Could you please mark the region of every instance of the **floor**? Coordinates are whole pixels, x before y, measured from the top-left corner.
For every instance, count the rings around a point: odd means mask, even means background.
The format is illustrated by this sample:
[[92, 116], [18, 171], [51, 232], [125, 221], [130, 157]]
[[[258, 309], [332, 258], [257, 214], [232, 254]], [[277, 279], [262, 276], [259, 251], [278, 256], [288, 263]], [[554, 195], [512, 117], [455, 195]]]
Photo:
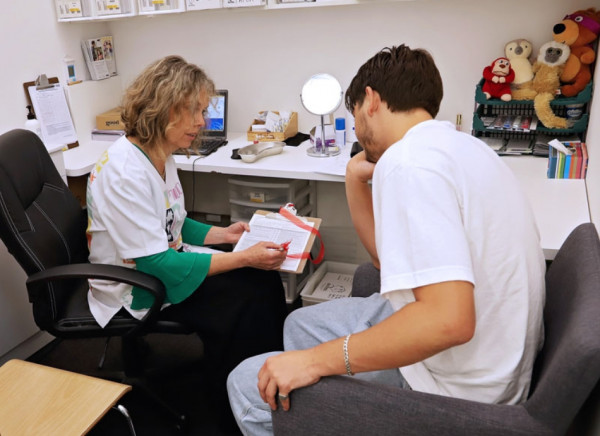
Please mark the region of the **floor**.
[[[207, 382], [209, 375], [202, 371], [202, 344], [196, 336], [154, 335], [147, 338], [148, 351], [147, 368], [171, 368], [167, 375], [153, 376], [154, 385], [161, 398], [187, 416], [185, 431], [180, 431], [171, 416], [156, 407], [154, 403], [134, 389], [123, 397], [121, 404], [126, 407], [132, 419], [137, 436], [201, 435], [206, 436], [237, 436], [241, 434], [235, 426], [229, 426], [224, 430], [217, 418], [223, 410], [216, 410], [208, 393]], [[98, 365], [106, 344], [105, 339], [86, 339], [56, 340], [32, 356], [27, 360], [54, 367], [100, 377], [111, 378], [110, 373], [120, 370], [120, 341], [117, 337], [109, 342], [103, 369], [99, 370]], [[107, 413], [88, 435], [93, 436], [109, 436], [131, 435], [125, 418], [117, 411], [113, 409]], [[177, 362], [177, 368], [172, 368], [173, 362]]]

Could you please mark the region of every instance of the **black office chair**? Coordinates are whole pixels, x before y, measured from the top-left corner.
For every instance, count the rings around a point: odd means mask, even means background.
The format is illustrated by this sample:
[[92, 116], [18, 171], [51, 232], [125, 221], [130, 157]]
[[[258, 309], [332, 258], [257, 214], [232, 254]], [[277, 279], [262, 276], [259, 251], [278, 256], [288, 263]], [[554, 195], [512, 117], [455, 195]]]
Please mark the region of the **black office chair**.
[[[142, 391], [176, 419], [176, 426], [183, 429], [186, 418], [156, 395], [144, 375], [144, 367], [141, 356], [143, 336], [150, 333], [188, 334], [193, 333], [177, 322], [156, 320], [166, 295], [164, 285], [159, 279], [135, 270], [119, 266], [88, 263], [88, 250], [86, 236], [87, 214], [62, 179], [41, 140], [33, 133], [27, 130], [15, 129], [0, 136], [0, 238], [28, 276], [26, 284], [35, 322], [39, 328], [58, 338], [75, 338], [120, 337], [122, 341], [123, 371], [118, 377], [111, 375], [106, 378], [119, 378], [121, 382], [132, 385], [134, 390]], [[87, 301], [88, 278], [105, 279], [134, 285], [153, 293], [154, 303], [142, 321], [134, 319], [122, 309], [103, 329], [97, 324], [89, 309]]]

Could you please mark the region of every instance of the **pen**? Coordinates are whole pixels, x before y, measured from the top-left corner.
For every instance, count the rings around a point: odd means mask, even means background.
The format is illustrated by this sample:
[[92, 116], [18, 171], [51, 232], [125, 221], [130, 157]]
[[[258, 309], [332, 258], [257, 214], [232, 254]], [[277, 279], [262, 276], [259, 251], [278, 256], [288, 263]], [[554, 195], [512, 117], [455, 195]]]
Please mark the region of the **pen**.
[[280, 247], [279, 251], [287, 251], [289, 247], [290, 243], [291, 245], [291, 240], [286, 242], [285, 242], [281, 244], [281, 249]]

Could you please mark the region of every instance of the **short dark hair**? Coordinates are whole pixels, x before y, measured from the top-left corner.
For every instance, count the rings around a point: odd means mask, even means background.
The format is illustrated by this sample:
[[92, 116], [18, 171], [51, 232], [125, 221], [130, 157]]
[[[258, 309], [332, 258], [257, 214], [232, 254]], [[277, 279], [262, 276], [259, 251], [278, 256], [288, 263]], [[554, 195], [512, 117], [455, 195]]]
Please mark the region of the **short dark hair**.
[[387, 47], [383, 49], [361, 66], [347, 89], [345, 96], [345, 106], [352, 113], [356, 104], [362, 105], [365, 97], [365, 88], [369, 86], [380, 95], [381, 99], [386, 102], [391, 112], [402, 111], [408, 111], [418, 108], [424, 108], [434, 119], [437, 114], [443, 95], [443, 88], [441, 76], [432, 57], [426, 50], [420, 49], [411, 50], [408, 46], [403, 44], [399, 46]]

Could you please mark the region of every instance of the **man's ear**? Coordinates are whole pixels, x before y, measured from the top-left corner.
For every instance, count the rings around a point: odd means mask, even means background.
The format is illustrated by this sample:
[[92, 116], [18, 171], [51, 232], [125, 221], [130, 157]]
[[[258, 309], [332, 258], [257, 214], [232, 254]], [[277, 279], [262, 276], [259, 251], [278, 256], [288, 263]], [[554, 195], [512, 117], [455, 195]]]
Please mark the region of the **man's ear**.
[[378, 92], [373, 90], [369, 85], [365, 89], [365, 95], [364, 104], [367, 110], [367, 115], [372, 116], [376, 112], [377, 112], [381, 104], [381, 100], [380, 96]]

